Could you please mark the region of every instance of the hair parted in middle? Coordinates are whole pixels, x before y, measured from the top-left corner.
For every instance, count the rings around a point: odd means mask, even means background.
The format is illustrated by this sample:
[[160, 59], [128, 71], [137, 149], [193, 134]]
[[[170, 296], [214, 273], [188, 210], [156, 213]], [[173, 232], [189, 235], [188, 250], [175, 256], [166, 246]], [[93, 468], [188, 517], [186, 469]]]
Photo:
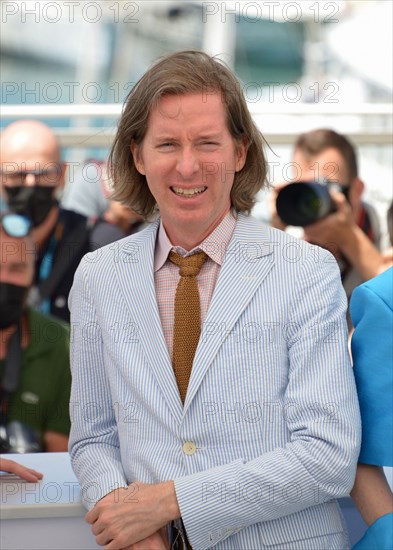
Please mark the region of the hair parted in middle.
[[247, 156], [244, 168], [235, 174], [231, 194], [231, 206], [235, 211], [249, 212], [255, 203], [257, 193], [265, 186], [267, 171], [267, 162], [263, 151], [264, 138], [253, 121], [245, 100], [240, 83], [231, 70], [222, 62], [201, 51], [191, 50], [171, 54], [157, 61], [139, 80], [126, 98], [123, 111], [113, 145], [109, 157], [109, 164], [113, 185], [113, 197], [147, 218], [157, 210], [156, 202], [148, 187], [145, 176], [139, 173], [135, 166], [131, 150], [132, 141], [139, 145], [143, 142], [147, 129], [150, 112], [159, 102], [161, 98], [167, 95], [182, 95], [192, 93], [200, 93], [207, 96], [214, 93], [221, 93], [227, 117], [228, 128], [235, 141], [245, 143], [247, 148]]

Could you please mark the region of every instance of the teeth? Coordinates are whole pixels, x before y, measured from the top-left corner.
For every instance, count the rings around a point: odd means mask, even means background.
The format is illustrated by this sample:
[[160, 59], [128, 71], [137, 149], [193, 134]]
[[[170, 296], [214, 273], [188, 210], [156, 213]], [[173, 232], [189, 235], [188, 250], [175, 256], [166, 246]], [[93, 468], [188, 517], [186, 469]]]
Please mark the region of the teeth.
[[206, 187], [202, 186], [204, 187], [200, 187], [191, 189], [184, 189], [176, 187], [172, 187], [173, 191], [178, 195], [182, 195], [191, 196], [202, 193], [204, 190], [205, 192]]

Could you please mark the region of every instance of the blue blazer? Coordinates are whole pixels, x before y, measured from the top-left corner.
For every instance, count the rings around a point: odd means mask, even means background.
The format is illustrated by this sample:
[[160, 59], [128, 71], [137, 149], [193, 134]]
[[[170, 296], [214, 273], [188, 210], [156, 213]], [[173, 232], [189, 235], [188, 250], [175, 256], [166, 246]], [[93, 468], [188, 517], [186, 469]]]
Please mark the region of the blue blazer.
[[[351, 298], [350, 311], [355, 330], [352, 339], [352, 349], [355, 377], [359, 398], [362, 421], [362, 442], [359, 462], [381, 466], [393, 466], [393, 267], [356, 288]], [[386, 514], [378, 519], [369, 527], [364, 536], [355, 546], [355, 550], [378, 550], [392, 547], [393, 533], [393, 514]]]
[[362, 424], [362, 445], [358, 462], [382, 466], [393, 466], [393, 267], [354, 290], [351, 301], [350, 310], [355, 330], [352, 340], [352, 348], [355, 376], [361, 410]]
[[73, 467], [80, 481], [85, 504], [90, 508], [108, 492], [137, 480], [149, 483], [174, 480], [181, 513], [192, 547], [226, 549], [343, 549], [349, 546], [336, 499], [348, 494], [353, 484], [360, 441], [360, 425], [357, 396], [347, 349], [346, 300], [336, 262], [329, 253], [262, 224], [251, 217], [239, 214], [235, 231], [225, 257], [199, 341], [184, 407], [181, 401], [161, 325], [155, 293], [153, 265], [158, 221], [144, 231], [87, 255], [77, 269], [70, 298], [72, 334], [71, 358], [73, 375], [70, 448]]

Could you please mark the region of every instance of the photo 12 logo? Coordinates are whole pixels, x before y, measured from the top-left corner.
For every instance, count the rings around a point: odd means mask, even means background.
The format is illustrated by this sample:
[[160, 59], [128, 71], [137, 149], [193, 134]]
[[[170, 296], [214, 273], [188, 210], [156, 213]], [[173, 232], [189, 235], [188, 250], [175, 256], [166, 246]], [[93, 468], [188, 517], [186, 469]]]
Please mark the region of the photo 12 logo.
[[65, 0], [60, 2], [54, 1], [6, 1], [0, 2], [1, 16], [1, 22], [6, 23], [12, 21], [18, 21], [21, 23], [39, 23], [44, 22], [52, 24], [62, 22], [74, 23], [76, 21], [81, 20], [87, 23], [97, 23], [100, 21], [111, 21], [115, 23], [139, 23], [138, 15], [140, 11], [141, 2], [137, 2], [119, 1], [115, 2], [105, 1], [91, 1]]
[[269, 1], [249, 2], [239, 1], [235, 2], [231, 1], [202, 2], [202, 19], [203, 23], [207, 23], [213, 17], [225, 24], [230, 18], [234, 18], [236, 23], [242, 19], [248, 22], [254, 22], [263, 19], [273, 22], [280, 21], [294, 23], [301, 21], [303, 19], [311, 19], [319, 23], [338, 23], [339, 21], [335, 16], [340, 12], [340, 6], [338, 2], [328, 1], [313, 1], [303, 0], [301, 1]]
[[26, 104], [33, 103], [47, 103], [51, 104], [62, 103], [76, 103], [83, 102], [92, 104], [104, 101], [111, 103], [121, 103], [135, 84], [134, 82], [108, 82], [104, 84], [92, 81], [86, 82], [69, 81], [63, 82], [57, 82], [53, 81], [45, 82], [30, 82], [2, 81], [1, 86], [1, 101], [6, 104], [8, 102]]

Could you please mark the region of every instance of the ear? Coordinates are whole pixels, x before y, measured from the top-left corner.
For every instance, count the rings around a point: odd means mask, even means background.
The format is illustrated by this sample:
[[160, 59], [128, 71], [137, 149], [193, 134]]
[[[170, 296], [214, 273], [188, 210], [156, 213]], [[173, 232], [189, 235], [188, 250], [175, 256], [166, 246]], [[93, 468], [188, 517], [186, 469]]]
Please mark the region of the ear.
[[143, 161], [141, 156], [140, 145], [138, 145], [134, 140], [131, 141], [130, 150], [133, 157], [134, 164], [138, 172], [143, 175], [147, 175], [145, 173]]
[[236, 156], [237, 154], [236, 162], [236, 166], [235, 171], [238, 172], [242, 170], [246, 162], [249, 145], [248, 140], [244, 137], [237, 141], [236, 146]]
[[59, 174], [58, 181], [56, 185], [56, 188], [60, 190], [64, 188], [65, 182], [65, 177], [67, 169], [67, 165], [65, 162], [61, 162], [59, 165]]
[[361, 208], [361, 198], [365, 187], [363, 181], [356, 177], [352, 182], [350, 188], [348, 198], [349, 203], [352, 209], [352, 213], [355, 220], [359, 219]]
[[52, 197], [60, 201], [61, 199], [65, 184], [65, 177], [67, 172], [68, 166], [66, 162], [60, 162], [57, 164], [56, 175], [56, 181], [53, 190]]
[[352, 182], [349, 196], [351, 204], [356, 204], [360, 201], [363, 194], [365, 188], [365, 184], [364, 183], [360, 178], [356, 177]]

